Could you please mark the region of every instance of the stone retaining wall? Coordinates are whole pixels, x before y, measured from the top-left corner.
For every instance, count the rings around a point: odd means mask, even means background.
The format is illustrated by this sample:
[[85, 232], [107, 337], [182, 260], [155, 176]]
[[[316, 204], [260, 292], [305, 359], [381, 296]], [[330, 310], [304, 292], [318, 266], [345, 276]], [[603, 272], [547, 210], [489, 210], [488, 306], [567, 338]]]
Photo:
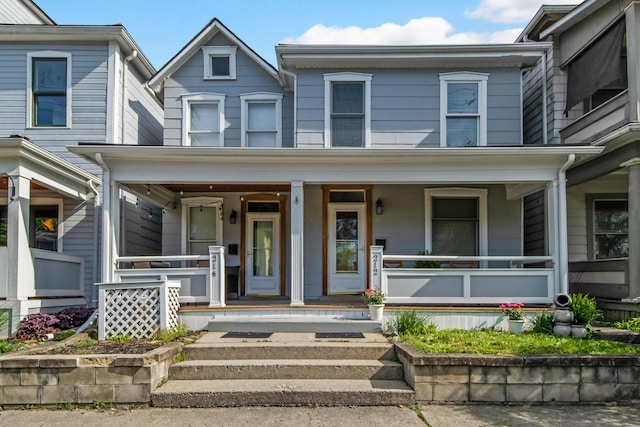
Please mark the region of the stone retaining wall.
[[173, 343], [139, 355], [21, 355], [17, 354], [0, 357], [0, 401], [3, 406], [22, 405], [54, 405], [60, 403], [89, 404], [95, 401], [111, 403], [150, 403], [151, 393], [168, 375], [168, 371], [174, 356], [183, 346], [179, 343]]
[[631, 404], [640, 402], [640, 356], [592, 355], [546, 355], [520, 356], [443, 354], [437, 355], [426, 354], [405, 343], [395, 345], [397, 354], [405, 369], [405, 379], [415, 390], [417, 403], [464, 403], [468, 402], [532, 404], [551, 403], [600, 403], [615, 402], [621, 404]]

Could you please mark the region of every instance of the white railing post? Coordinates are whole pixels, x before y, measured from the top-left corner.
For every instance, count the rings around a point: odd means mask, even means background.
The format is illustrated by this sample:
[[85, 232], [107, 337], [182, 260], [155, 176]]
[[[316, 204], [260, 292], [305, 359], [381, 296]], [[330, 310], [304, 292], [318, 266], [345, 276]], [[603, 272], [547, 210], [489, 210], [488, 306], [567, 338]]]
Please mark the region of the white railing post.
[[179, 302], [181, 283], [179, 280], [164, 280], [165, 285], [160, 288], [160, 303], [161, 307], [160, 316], [160, 329], [168, 329], [175, 328], [179, 325], [178, 313], [180, 306], [180, 302]]
[[209, 253], [210, 293], [210, 300], [209, 307], [222, 307], [226, 306], [225, 299], [226, 294], [225, 283], [226, 279], [225, 274], [224, 246], [209, 246]]
[[370, 246], [370, 283], [369, 288], [374, 289], [380, 289], [383, 293], [387, 294], [386, 284], [382, 279], [382, 268], [383, 246]]

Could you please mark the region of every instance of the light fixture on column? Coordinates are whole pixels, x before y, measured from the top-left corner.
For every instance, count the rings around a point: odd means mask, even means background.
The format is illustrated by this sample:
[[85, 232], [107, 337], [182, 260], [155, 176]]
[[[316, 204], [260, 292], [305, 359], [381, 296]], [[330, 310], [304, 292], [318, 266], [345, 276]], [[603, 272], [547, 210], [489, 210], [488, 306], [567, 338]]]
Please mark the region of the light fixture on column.
[[237, 212], [236, 210], [232, 210], [232, 211], [229, 218], [230, 222], [230, 224], [236, 224], [237, 220]]
[[146, 194], [149, 195], [151, 194], [151, 188], [149, 184], [147, 184], [147, 187]]
[[383, 213], [383, 203], [379, 197], [376, 202], [376, 214], [378, 215], [382, 215]]
[[[10, 196], [9, 195], [9, 200], [14, 200], [15, 198], [15, 183], [12, 177], [7, 174], [4, 174], [0, 175], [0, 180], [3, 184], [7, 184], [7, 191]], [[9, 184], [9, 180], [11, 184], [10, 186]]]
[[148, 217], [151, 218], [153, 217], [152, 209], [150, 207], [149, 210]]

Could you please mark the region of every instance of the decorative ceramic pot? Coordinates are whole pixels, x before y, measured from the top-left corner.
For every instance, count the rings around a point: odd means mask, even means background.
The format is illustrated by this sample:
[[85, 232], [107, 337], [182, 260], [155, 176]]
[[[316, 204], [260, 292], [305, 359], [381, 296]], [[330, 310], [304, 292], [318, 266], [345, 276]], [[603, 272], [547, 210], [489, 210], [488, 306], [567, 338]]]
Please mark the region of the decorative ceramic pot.
[[571, 298], [568, 294], [564, 293], [559, 293], [554, 296], [554, 305], [557, 307], [567, 307], [567, 308], [571, 306], [572, 299]]
[[571, 325], [571, 336], [575, 338], [585, 338], [587, 335], [587, 330], [585, 326], [583, 325]]
[[558, 308], [554, 310], [553, 314], [553, 318], [555, 323], [565, 323], [570, 324], [573, 320], [574, 316], [572, 311], [567, 308]]
[[371, 304], [369, 305], [368, 306], [370, 319], [374, 321], [382, 321], [383, 315], [384, 304]]
[[514, 320], [510, 319], [508, 320], [509, 324], [509, 331], [512, 333], [517, 334], [522, 332], [523, 330], [524, 324], [524, 320]]
[[571, 334], [571, 326], [568, 324], [556, 324], [553, 328], [553, 332], [557, 335], [561, 337], [569, 337]]

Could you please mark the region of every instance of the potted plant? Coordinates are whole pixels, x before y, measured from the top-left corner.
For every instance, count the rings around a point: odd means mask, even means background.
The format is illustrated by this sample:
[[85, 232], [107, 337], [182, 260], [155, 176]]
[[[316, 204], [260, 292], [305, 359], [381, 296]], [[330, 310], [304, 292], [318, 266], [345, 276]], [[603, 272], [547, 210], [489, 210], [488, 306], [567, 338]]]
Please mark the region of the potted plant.
[[574, 314], [574, 319], [571, 328], [571, 335], [578, 338], [582, 338], [586, 337], [588, 328], [590, 328], [592, 322], [602, 316], [601, 310], [597, 308], [596, 299], [587, 294], [577, 293], [575, 294], [571, 294], [571, 309]]
[[[441, 266], [441, 261], [435, 260], [417, 260], [419, 261], [415, 261], [414, 266], [416, 268], [440, 268]], [[417, 255], [423, 255], [427, 256], [434, 255], [433, 253], [428, 250], [422, 250], [417, 252]]]
[[524, 304], [519, 302], [513, 303], [507, 303], [500, 305], [500, 307], [505, 315], [507, 316], [509, 324], [509, 331], [512, 333], [520, 333], [523, 329], [525, 316], [523, 308], [524, 308]]
[[376, 321], [381, 321], [384, 307], [384, 303], [385, 295], [380, 289], [374, 288], [368, 288], [362, 296], [364, 302], [368, 305], [370, 319]]

